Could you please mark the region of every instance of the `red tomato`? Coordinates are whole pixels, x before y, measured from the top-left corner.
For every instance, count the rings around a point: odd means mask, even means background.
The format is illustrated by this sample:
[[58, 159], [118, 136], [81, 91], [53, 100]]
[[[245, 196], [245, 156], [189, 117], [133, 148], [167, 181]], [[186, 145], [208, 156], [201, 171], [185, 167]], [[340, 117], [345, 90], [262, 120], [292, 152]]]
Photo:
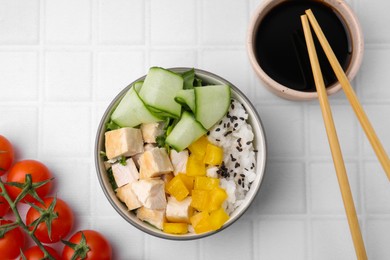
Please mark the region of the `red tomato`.
[[[44, 254], [38, 246], [33, 246], [22, 252], [27, 260], [39, 260], [43, 259], [44, 255]], [[49, 253], [49, 254], [57, 260], [61, 260], [61, 258], [57, 252], [52, 248], [48, 246], [44, 246], [44, 247]], [[21, 256], [20, 260], [24, 259]]]
[[[7, 182], [14, 182], [25, 183], [25, 177], [27, 174], [31, 174], [33, 183], [44, 181], [52, 178], [52, 174], [45, 165], [40, 162], [33, 160], [25, 160], [17, 162], [13, 165], [9, 171], [7, 178]], [[42, 198], [46, 196], [50, 191], [52, 186], [52, 182], [50, 181], [42, 186], [36, 189], [36, 191], [39, 197]], [[9, 193], [12, 199], [14, 199], [18, 196], [22, 189], [12, 186], [7, 186], [7, 190]], [[35, 202], [36, 200], [32, 196], [28, 195], [21, 201], [28, 202]]]
[[6, 173], [11, 166], [13, 162], [14, 158], [14, 152], [12, 144], [7, 140], [4, 136], [0, 135], [0, 176]]
[[[22, 231], [19, 227], [16, 228], [11, 230], [7, 232], [4, 236], [5, 237], [0, 238], [0, 245], [1, 259], [14, 259], [19, 256], [20, 252], [20, 249], [22, 249], [24, 245], [25, 239], [24, 235]], [[7, 223], [12, 223], [12, 221], [6, 220], [1, 220], [0, 218], [0, 225], [9, 224]]]
[[[112, 257], [112, 250], [111, 246], [107, 240], [103, 235], [96, 231], [92, 230], [83, 230], [76, 233], [70, 238], [69, 242], [76, 244], [80, 243], [82, 239], [82, 233], [84, 234], [86, 241], [86, 245], [91, 249], [87, 252], [86, 259], [91, 260], [110, 260]], [[72, 248], [66, 245], [62, 252], [62, 256], [64, 260], [68, 260], [72, 258], [74, 251]], [[79, 256], [77, 259], [81, 259]]]
[[[57, 198], [56, 205], [55, 203], [54, 212], [58, 216], [52, 220], [51, 229], [51, 238], [49, 237], [48, 232], [47, 226], [45, 222], [39, 224], [34, 234], [41, 242], [46, 243], [53, 243], [57, 242], [61, 239], [66, 237], [72, 229], [74, 221], [73, 213], [70, 207], [62, 200]], [[26, 223], [28, 226], [42, 215], [42, 214], [32, 207], [28, 211], [26, 215]], [[37, 202], [36, 201], [35, 205], [42, 209], [47, 209], [53, 201], [54, 197], [50, 197], [43, 199], [44, 206]]]
[[[10, 207], [8, 203], [4, 197], [2, 196], [0, 196], [0, 217], [3, 217], [8, 211]], [[0, 187], [0, 191], [1, 193], [1, 189]]]

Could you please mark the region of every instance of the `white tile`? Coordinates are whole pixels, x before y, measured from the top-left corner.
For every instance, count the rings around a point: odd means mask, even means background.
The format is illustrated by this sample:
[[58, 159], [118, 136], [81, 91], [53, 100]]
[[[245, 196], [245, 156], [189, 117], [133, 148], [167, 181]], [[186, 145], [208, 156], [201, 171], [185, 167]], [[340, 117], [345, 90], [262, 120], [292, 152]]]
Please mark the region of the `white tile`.
[[38, 129], [39, 125], [38, 116], [38, 111], [36, 107], [24, 106], [0, 106], [0, 113], [1, 117], [0, 124], [0, 134], [6, 137], [13, 145], [15, 152], [15, 160], [36, 158], [38, 150]]
[[0, 3], [0, 44], [35, 44], [38, 42], [39, 28], [39, 0], [2, 0]]
[[261, 220], [259, 224], [259, 229], [257, 230], [259, 239], [257, 247], [259, 257], [257, 259], [277, 260], [284, 259], [295, 260], [293, 259], [300, 260], [305, 259], [306, 252], [306, 230], [304, 221], [298, 220]]
[[[365, 105], [364, 109], [376, 133], [384, 148], [388, 155], [390, 154], [390, 135], [388, 134], [390, 130], [390, 122], [389, 118], [390, 112], [390, 104], [377, 105], [375, 104]], [[362, 134], [363, 144], [363, 149], [364, 155], [376, 155], [372, 147], [365, 134]]]
[[32, 101], [37, 99], [38, 95], [38, 54], [34, 52], [15, 52], [0, 52], [0, 83], [1, 89], [0, 100], [7, 101], [13, 100], [18, 101]]
[[203, 10], [201, 14], [202, 20], [201, 19], [202, 43], [209, 44], [215, 44], [230, 45], [239, 44], [244, 45], [246, 40], [246, 36], [249, 19], [247, 1], [221, 0], [210, 1], [204, 0], [202, 3]]
[[99, 42], [105, 44], [141, 44], [144, 42], [145, 30], [145, 2], [137, 0], [118, 0], [116, 1], [100, 0], [99, 7]]
[[364, 177], [363, 178], [365, 182], [364, 188], [365, 188], [364, 194], [365, 198], [365, 203], [366, 211], [370, 213], [379, 213], [377, 214], [386, 213], [390, 213], [390, 184], [385, 173], [382, 168], [379, 162], [366, 162], [363, 167], [364, 171]]
[[362, 66], [358, 76], [360, 80], [358, 86], [363, 98], [366, 99], [378, 100], [383, 99], [390, 99], [390, 89], [387, 84], [390, 80], [390, 73], [388, 73], [388, 66], [390, 58], [390, 49], [372, 49], [370, 48], [365, 50], [364, 58]]
[[[355, 155], [358, 151], [358, 143], [357, 128], [358, 124], [357, 119], [349, 103], [346, 105], [331, 104], [331, 108], [335, 126], [341, 149], [344, 156], [351, 155]], [[330, 156], [331, 154], [324, 123], [320, 106], [317, 101], [316, 104], [309, 106], [308, 112], [309, 116], [308, 124], [309, 128], [308, 132], [310, 153], [312, 155], [325, 155]]]
[[371, 259], [376, 259], [381, 260], [390, 259], [390, 248], [388, 245], [388, 241], [390, 241], [390, 219], [389, 218], [385, 219], [368, 219], [366, 223], [366, 243], [368, 258]]
[[365, 41], [368, 43], [390, 43], [390, 36], [388, 32], [388, 26], [390, 23], [390, 17], [387, 11], [390, 7], [390, 2], [386, 1], [382, 1], [377, 4], [372, 4], [369, 2], [362, 0], [358, 0], [359, 5], [358, 14], [359, 20], [362, 26], [362, 29], [364, 33]]
[[[310, 185], [311, 211], [316, 214], [340, 214], [345, 215], [344, 205], [342, 199], [340, 190], [333, 162], [319, 162], [315, 163], [311, 163], [309, 167], [310, 171], [309, 173]], [[345, 162], [349, 182], [354, 201], [355, 207], [358, 213], [360, 210], [360, 205], [359, 173], [357, 165], [354, 163]]]
[[74, 51], [56, 52], [46, 52], [45, 66], [46, 70], [45, 79], [45, 91], [46, 99], [52, 101], [88, 101], [91, 97], [91, 75], [92, 71], [91, 66], [91, 52]]
[[306, 201], [305, 172], [304, 166], [302, 163], [280, 162], [270, 162], [267, 166], [263, 182], [255, 203], [257, 210], [256, 214], [283, 214], [290, 213], [288, 214], [304, 213], [306, 210]]
[[258, 105], [256, 107], [260, 114], [264, 125], [267, 138], [268, 155], [272, 157], [281, 156], [299, 156], [303, 155], [304, 148], [303, 139], [303, 115], [302, 107], [298, 104], [294, 103], [294, 105]]
[[355, 251], [354, 248], [347, 220], [324, 220], [312, 220], [312, 258], [318, 260], [324, 259], [325, 260], [331, 259], [336, 260], [351, 260], [356, 259]]
[[147, 243], [147, 248], [145, 251], [145, 259], [150, 259], [169, 260], [177, 258], [178, 259], [183, 258], [181, 259], [195, 260], [197, 259], [199, 241], [194, 240], [190, 241], [175, 241], [158, 238], [148, 235], [146, 239]]
[[91, 38], [91, 11], [90, 0], [69, 0], [65, 1], [57, 0], [47, 0], [45, 3], [45, 39], [48, 43], [61, 44], [86, 44], [90, 42]]
[[150, 53], [150, 67], [154, 66], [158, 66], [166, 68], [181, 67], [197, 68], [197, 55], [196, 51], [192, 49], [187, 50], [173, 50], [175, 51], [167, 50], [152, 50]]
[[163, 1], [155, 0], [151, 0], [151, 12], [150, 25], [151, 41], [152, 45], [162, 44], [163, 45], [186, 44], [196, 44], [197, 41], [196, 36], [196, 16], [194, 11], [196, 8], [195, 0], [184, 1], [176, 0], [169, 0]]
[[95, 194], [92, 198], [92, 205], [91, 212], [95, 215], [97, 215], [105, 217], [113, 216], [118, 214], [117, 212], [110, 203], [104, 193], [102, 187], [101, 187], [97, 177], [96, 177], [91, 180], [92, 184], [92, 194]]
[[102, 52], [98, 54], [97, 77], [97, 88], [96, 93], [98, 100], [112, 100], [118, 93], [132, 82], [147, 73], [144, 67], [144, 55], [143, 51], [133, 51], [129, 52]]
[[220, 48], [218, 49], [206, 49], [201, 52], [201, 57], [200, 68], [209, 71], [222, 77], [229, 81], [247, 95], [253, 102], [255, 101], [251, 95], [252, 91], [251, 88], [249, 70], [250, 70], [250, 66], [244, 49], [240, 50], [236, 50], [224, 49]]
[[60, 156], [71, 157], [75, 158], [81, 156], [87, 156], [92, 154], [92, 150], [91, 141], [93, 138], [90, 133], [91, 115], [89, 107], [80, 105], [65, 105], [47, 105], [43, 107], [43, 115], [41, 123], [42, 151], [43, 155]]
[[201, 240], [201, 244], [203, 259], [212, 259], [216, 260], [233, 259], [252, 259], [253, 249], [253, 227], [251, 222], [246, 221], [241, 218], [229, 227], [210, 237], [207, 237]]

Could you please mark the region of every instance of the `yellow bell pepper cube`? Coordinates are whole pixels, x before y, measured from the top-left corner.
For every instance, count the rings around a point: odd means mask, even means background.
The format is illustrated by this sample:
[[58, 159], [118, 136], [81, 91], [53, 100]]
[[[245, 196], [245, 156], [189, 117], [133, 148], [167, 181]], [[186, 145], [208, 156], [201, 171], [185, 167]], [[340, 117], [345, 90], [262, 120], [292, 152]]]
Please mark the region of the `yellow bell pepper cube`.
[[176, 176], [179, 176], [182, 180], [189, 191], [191, 195], [192, 193], [193, 188], [194, 190], [194, 182], [195, 178], [191, 176], [187, 176], [186, 174], [180, 173]]
[[204, 135], [191, 144], [188, 148], [193, 156], [196, 156], [199, 160], [203, 160], [203, 159], [205, 155], [207, 146], [209, 143], [209, 142], [206, 135]]
[[194, 229], [197, 234], [208, 232], [213, 230], [213, 228], [209, 220], [209, 216], [208, 212], [204, 211], [196, 214], [190, 218], [190, 221]]
[[170, 181], [166, 184], [166, 192], [171, 195], [175, 197], [178, 201], [182, 201], [184, 199], [189, 195], [189, 191], [186, 186], [182, 179], [181, 179], [179, 175], [177, 175]]
[[189, 176], [205, 176], [206, 174], [206, 167], [203, 161], [203, 160], [198, 159], [197, 157], [191, 154], [188, 158], [186, 168], [186, 175]]
[[209, 191], [209, 199], [208, 210], [211, 211], [217, 210], [217, 209], [221, 207], [223, 203], [227, 198], [228, 197], [226, 191], [223, 189], [219, 187], [217, 187]]
[[209, 207], [209, 191], [205, 190], [193, 190], [192, 193], [192, 197], [191, 206], [197, 210], [200, 211], [207, 211]]
[[210, 213], [209, 222], [213, 229], [213, 230], [217, 230], [221, 228], [225, 222], [229, 219], [229, 216], [222, 207]]
[[218, 178], [214, 178], [203, 176], [196, 176], [195, 179], [194, 185], [194, 189], [205, 190], [211, 190], [214, 188], [218, 187], [219, 185], [220, 180]]
[[165, 233], [174, 234], [184, 234], [188, 233], [188, 224], [186, 223], [163, 223], [163, 230]]
[[223, 160], [223, 149], [219, 147], [212, 144], [208, 144], [206, 148], [206, 152], [204, 158], [204, 163], [210, 165], [216, 166], [217, 165], [221, 165], [221, 164]]

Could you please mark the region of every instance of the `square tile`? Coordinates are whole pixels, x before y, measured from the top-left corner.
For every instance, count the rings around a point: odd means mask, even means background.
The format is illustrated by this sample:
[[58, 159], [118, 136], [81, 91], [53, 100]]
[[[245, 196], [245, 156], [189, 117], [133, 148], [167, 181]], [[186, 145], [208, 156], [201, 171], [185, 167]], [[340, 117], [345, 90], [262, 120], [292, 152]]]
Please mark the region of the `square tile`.
[[354, 248], [347, 220], [331, 220], [319, 219], [312, 221], [312, 259], [320, 260], [322, 259], [326, 260], [330, 259], [337, 260], [345, 260], [349, 259], [351, 260], [356, 259], [355, 251]]
[[[358, 151], [358, 144], [357, 125], [358, 123], [355, 114], [349, 104], [345, 105], [336, 104], [332, 104], [331, 108], [335, 126], [341, 149], [344, 157], [348, 155], [355, 155]], [[309, 128], [308, 133], [309, 141], [310, 155], [323, 155], [330, 156], [331, 153], [321, 110], [318, 104], [309, 106], [308, 111], [309, 117], [308, 122]]]
[[243, 45], [245, 44], [249, 17], [248, 14], [248, 6], [247, 1], [221, 0], [210, 1], [202, 0], [202, 6], [201, 21], [202, 43], [207, 44], [212, 44], [231, 45], [238, 44]]
[[147, 72], [144, 65], [144, 51], [132, 51], [130, 52], [104, 52], [98, 53], [97, 76], [97, 85], [96, 94], [98, 100], [107, 100], [111, 101], [118, 93], [136, 79], [146, 74]]
[[257, 211], [254, 215], [261, 214], [283, 214], [290, 213], [288, 214], [305, 213], [306, 211], [306, 198], [305, 169], [303, 163], [281, 162], [269, 162], [267, 165], [266, 171], [262, 185], [256, 200], [254, 203], [256, 206]]
[[0, 32], [0, 44], [37, 44], [39, 35], [39, 0], [2, 0], [0, 3], [0, 17], [1, 21]]
[[150, 51], [150, 67], [154, 66], [158, 66], [166, 68], [181, 67], [197, 68], [197, 55], [196, 51], [192, 49], [184, 50], [154, 50], [156, 49]]
[[0, 86], [3, 86], [0, 96], [0, 100], [7, 101], [15, 100], [16, 101], [33, 101], [38, 99], [38, 54], [35, 52], [13, 52], [0, 52]]
[[92, 61], [90, 52], [78, 51], [53, 52], [46, 52], [45, 66], [46, 70], [45, 81], [45, 95], [47, 100], [54, 101], [85, 101], [90, 100], [91, 97]]
[[390, 17], [387, 11], [390, 7], [390, 2], [385, 1], [381, 1], [380, 4], [370, 4], [369, 2], [362, 0], [358, 0], [358, 9], [357, 13], [364, 33], [365, 41], [368, 43], [390, 43], [390, 36], [387, 30], [390, 23]]
[[[104, 217], [109, 217], [117, 214], [116, 210], [113, 207], [110, 203], [105, 195], [95, 174], [94, 178], [91, 179], [92, 193], [93, 195], [91, 199], [91, 211], [93, 215], [98, 215]], [[96, 172], [95, 168], [94, 171]]]
[[47, 43], [58, 44], [88, 44], [91, 39], [91, 0], [69, 0], [65, 1], [59, 0], [45, 0], [45, 39]]
[[[389, 133], [390, 129], [390, 122], [389, 118], [390, 112], [390, 104], [371, 104], [367, 105], [364, 105], [364, 109], [376, 133], [384, 148], [388, 155], [390, 154], [390, 137]], [[365, 134], [362, 134], [363, 144], [363, 151], [365, 155], [375, 156], [375, 153], [372, 147]], [[361, 130], [363, 133], [365, 131]]]
[[18, 105], [16, 106], [0, 106], [0, 113], [1, 117], [0, 124], [0, 134], [6, 137], [13, 145], [15, 152], [15, 160], [27, 159], [36, 158], [38, 151], [38, 129], [39, 125], [38, 116], [38, 109], [33, 106], [24, 106]]
[[281, 260], [279, 259], [300, 260], [305, 259], [306, 252], [306, 229], [304, 221], [298, 220], [260, 220], [259, 227], [256, 231], [259, 239], [258, 244], [254, 246], [257, 248], [258, 256], [254, 259]]
[[367, 48], [364, 54], [364, 58], [360, 72], [359, 76], [358, 87], [363, 98], [366, 100], [368, 99], [377, 101], [378, 100], [385, 99], [390, 100], [390, 89], [387, 84], [390, 80], [390, 75], [388, 72], [388, 68], [387, 64], [390, 59], [390, 49], [382, 49]]
[[369, 218], [366, 223], [366, 243], [368, 258], [371, 259], [376, 259], [381, 260], [390, 259], [390, 249], [388, 245], [388, 241], [390, 241], [390, 218], [385, 218], [381, 219], [377, 218]]
[[[310, 187], [310, 194], [311, 202], [310, 200], [311, 211], [316, 214], [340, 214], [345, 215], [345, 211], [337, 178], [333, 163], [334, 162], [317, 162], [311, 163], [309, 167], [310, 171], [309, 173]], [[360, 203], [359, 172], [356, 163], [345, 162], [347, 173], [355, 206], [357, 212], [360, 212]]]
[[364, 175], [363, 174], [364, 186], [365, 208], [368, 213], [385, 214], [390, 214], [390, 184], [384, 171], [379, 162], [366, 162], [363, 167]]
[[303, 129], [304, 125], [303, 120], [303, 111], [301, 105], [294, 103], [294, 105], [257, 105], [257, 109], [261, 116], [267, 138], [267, 144], [270, 157], [287, 156], [302, 156], [304, 151]]
[[201, 247], [202, 251], [203, 259], [207, 259], [222, 260], [229, 258], [230, 259], [252, 259], [253, 251], [253, 227], [251, 222], [240, 219], [232, 225], [226, 229], [221, 231], [217, 234], [206, 238], [201, 240]]
[[170, 240], [162, 239], [148, 235], [146, 239], [147, 246], [145, 250], [145, 259], [172, 260], [170, 259], [180, 258], [188, 260], [194, 260], [198, 259], [199, 249], [199, 241], [195, 240], [185, 241], [174, 241]]
[[152, 45], [159, 45], [192, 44], [196, 44], [197, 40], [196, 35], [196, 12], [193, 11], [196, 10], [195, 0], [184, 1], [176, 0], [169, 0], [163, 1], [155, 0], [151, 0], [150, 35]]
[[251, 69], [244, 49], [240, 50], [235, 50], [219, 48], [217, 49], [207, 49], [203, 50], [200, 54], [200, 68], [209, 71], [222, 77], [229, 81], [247, 95], [250, 100], [255, 101], [252, 98], [252, 94], [249, 70]]
[[42, 139], [41, 140], [42, 154], [44, 155], [70, 157], [74, 158], [79, 157], [85, 157], [92, 154], [92, 144], [91, 140], [95, 137], [90, 134], [91, 124], [91, 115], [89, 107], [81, 105], [68, 105], [47, 105], [43, 107], [43, 114], [41, 124], [42, 129], [41, 134]]
[[137, 0], [115, 0], [117, 1], [100, 0], [99, 5], [99, 42], [105, 44], [140, 44], [144, 43], [145, 31], [145, 2]]

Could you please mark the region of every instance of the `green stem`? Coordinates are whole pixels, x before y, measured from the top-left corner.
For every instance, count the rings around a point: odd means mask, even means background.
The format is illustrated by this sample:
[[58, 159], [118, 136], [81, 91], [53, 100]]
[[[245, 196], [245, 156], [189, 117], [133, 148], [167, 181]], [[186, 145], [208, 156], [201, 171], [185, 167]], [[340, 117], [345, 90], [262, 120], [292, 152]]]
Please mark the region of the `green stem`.
[[23, 229], [25, 233], [27, 233], [41, 250], [47, 258], [51, 260], [55, 260], [56, 259], [52, 256], [50, 254], [39, 240], [34, 234], [35, 230], [31, 232], [28, 227], [23, 221], [21, 217], [17, 208], [17, 203], [14, 203], [14, 202], [11, 198], [6, 190], [5, 186], [3, 182], [0, 177], [0, 187], [1, 191], [0, 195], [4, 197], [7, 201], [9, 203], [10, 207], [13, 212], [15, 216], [16, 220], [15, 222]]

